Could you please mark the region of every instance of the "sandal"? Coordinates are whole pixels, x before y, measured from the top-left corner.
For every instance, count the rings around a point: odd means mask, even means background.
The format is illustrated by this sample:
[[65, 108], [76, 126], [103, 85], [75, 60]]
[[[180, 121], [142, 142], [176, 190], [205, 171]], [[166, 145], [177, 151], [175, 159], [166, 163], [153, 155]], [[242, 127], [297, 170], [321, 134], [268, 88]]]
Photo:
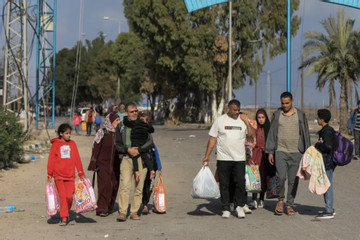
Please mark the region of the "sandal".
[[283, 203], [284, 205], [283, 201], [278, 201], [277, 206], [276, 204], [275, 214], [278, 215], [282, 215], [283, 213]]
[[287, 214], [290, 216], [296, 215], [294, 214], [296, 213], [292, 207], [293, 206], [288, 206], [286, 207], [287, 211]]
[[63, 219], [62, 219], [59, 225], [60, 226], [65, 226], [69, 223], [68, 222], [67, 218]]

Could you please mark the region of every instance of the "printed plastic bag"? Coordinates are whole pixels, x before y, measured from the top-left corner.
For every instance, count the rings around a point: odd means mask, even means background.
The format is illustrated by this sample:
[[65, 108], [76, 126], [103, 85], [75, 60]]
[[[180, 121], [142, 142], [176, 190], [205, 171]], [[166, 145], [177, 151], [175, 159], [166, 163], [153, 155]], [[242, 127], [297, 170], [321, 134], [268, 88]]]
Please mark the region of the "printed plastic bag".
[[194, 179], [193, 182], [191, 190], [191, 196], [194, 198], [213, 199], [211, 198], [217, 199], [221, 196], [220, 195], [219, 187], [209, 167], [207, 166], [203, 166], [198, 173]]
[[75, 184], [75, 191], [74, 195], [75, 211], [76, 213], [80, 213], [95, 210], [97, 207], [96, 203], [96, 199], [93, 188], [89, 179], [85, 178], [84, 177], [83, 181], [80, 179], [76, 179]]
[[261, 190], [261, 181], [260, 176], [259, 169], [258, 165], [246, 165], [245, 170], [245, 176], [246, 184], [245, 188], [247, 192], [260, 192]]
[[56, 214], [59, 208], [59, 201], [57, 193], [55, 187], [52, 183], [46, 185], [46, 198], [47, 208], [47, 212], [49, 216], [52, 216]]
[[266, 198], [269, 199], [278, 198], [277, 187], [276, 188], [277, 176], [275, 175], [271, 177], [268, 176], [267, 179], [267, 185]]
[[159, 175], [157, 182], [153, 187], [153, 199], [154, 211], [158, 213], [165, 213], [166, 211], [166, 199], [165, 188], [162, 177], [163, 176]]

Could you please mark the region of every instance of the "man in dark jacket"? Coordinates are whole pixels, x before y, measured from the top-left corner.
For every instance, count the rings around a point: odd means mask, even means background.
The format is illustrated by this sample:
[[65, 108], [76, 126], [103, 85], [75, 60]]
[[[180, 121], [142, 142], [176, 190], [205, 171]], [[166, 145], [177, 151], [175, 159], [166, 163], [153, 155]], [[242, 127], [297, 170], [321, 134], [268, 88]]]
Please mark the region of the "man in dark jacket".
[[320, 213], [316, 217], [316, 219], [330, 219], [334, 218], [333, 197], [333, 172], [335, 168], [335, 165], [332, 158], [333, 147], [334, 143], [335, 131], [328, 123], [331, 118], [331, 112], [326, 109], [318, 109], [318, 124], [323, 128], [318, 132], [319, 136], [319, 141], [315, 144], [315, 148], [322, 153], [322, 155], [326, 171], [327, 176], [331, 185], [327, 191], [324, 195], [325, 205], [326, 211]]
[[298, 179], [296, 176], [302, 155], [311, 144], [307, 120], [304, 112], [292, 106], [293, 100], [292, 94], [289, 92], [285, 92], [281, 94], [281, 107], [275, 112], [273, 114], [270, 128], [266, 142], [266, 147], [265, 151], [269, 154], [269, 163], [276, 166], [277, 178], [277, 188], [279, 196], [277, 205], [275, 210], [275, 214], [282, 215], [285, 195], [285, 182], [287, 177], [288, 182], [287, 199], [286, 205], [288, 215], [294, 215], [295, 213], [293, 208], [295, 196], [297, 191]]
[[[116, 129], [115, 138], [115, 145], [117, 150], [120, 154], [122, 158], [120, 168], [120, 181], [119, 204], [119, 210], [120, 214], [117, 218], [117, 221], [127, 221], [127, 212], [129, 201], [132, 180], [134, 177], [134, 170], [133, 166], [132, 157], [135, 157], [142, 153], [148, 152], [153, 145], [153, 141], [150, 133], [147, 141], [144, 145], [137, 147], [131, 147], [131, 128], [127, 127], [122, 124], [119, 124]], [[140, 178], [138, 182], [135, 183], [135, 187], [134, 192], [131, 203], [130, 212], [130, 218], [133, 220], [139, 220], [140, 218], [137, 213], [139, 209], [142, 202], [142, 193], [144, 182], [147, 173], [147, 169], [144, 165], [140, 156], [138, 159], [138, 166], [140, 174]], [[136, 105], [132, 103], [125, 105], [125, 110], [127, 115], [129, 119], [133, 121], [137, 120], [138, 114], [138, 110]]]

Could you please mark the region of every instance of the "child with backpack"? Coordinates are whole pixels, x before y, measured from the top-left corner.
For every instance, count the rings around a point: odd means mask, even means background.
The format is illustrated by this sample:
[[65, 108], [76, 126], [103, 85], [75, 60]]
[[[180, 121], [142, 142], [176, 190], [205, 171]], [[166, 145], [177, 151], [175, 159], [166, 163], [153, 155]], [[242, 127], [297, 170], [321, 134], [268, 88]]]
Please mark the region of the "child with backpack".
[[335, 130], [328, 124], [331, 118], [331, 112], [326, 109], [319, 109], [317, 113], [318, 117], [317, 120], [319, 125], [323, 128], [318, 132], [319, 136], [318, 142], [315, 144], [315, 148], [322, 153], [322, 155], [325, 167], [326, 173], [331, 185], [330, 186], [324, 195], [325, 207], [325, 211], [320, 213], [314, 218], [319, 219], [333, 219], [335, 215], [333, 204], [333, 173], [336, 165], [333, 161], [333, 156], [335, 141]]
[[72, 127], [68, 124], [64, 123], [59, 126], [58, 131], [58, 137], [51, 140], [52, 146], [50, 150], [49, 155], [47, 167], [48, 179], [48, 183], [51, 183], [51, 179], [54, 178], [56, 186], [60, 201], [60, 215], [61, 219], [60, 226], [66, 226], [69, 222], [69, 211], [71, 207], [73, 200], [73, 196], [75, 189], [75, 168], [77, 169], [78, 175], [82, 180], [85, 176], [82, 164], [76, 144], [73, 140], [70, 140]]

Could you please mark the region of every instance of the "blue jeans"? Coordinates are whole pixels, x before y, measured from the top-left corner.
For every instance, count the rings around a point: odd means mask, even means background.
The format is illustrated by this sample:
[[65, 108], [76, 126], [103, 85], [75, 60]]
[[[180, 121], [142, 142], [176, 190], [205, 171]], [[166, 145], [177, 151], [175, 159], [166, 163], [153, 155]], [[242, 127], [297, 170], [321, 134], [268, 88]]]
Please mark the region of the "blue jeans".
[[324, 195], [325, 204], [326, 212], [329, 213], [334, 213], [333, 202], [333, 173], [334, 169], [328, 169], [330, 170], [326, 170], [326, 173], [331, 185], [330, 186], [326, 193]]
[[80, 125], [75, 125], [75, 131], [78, 136], [80, 134], [79, 129], [80, 129]]

